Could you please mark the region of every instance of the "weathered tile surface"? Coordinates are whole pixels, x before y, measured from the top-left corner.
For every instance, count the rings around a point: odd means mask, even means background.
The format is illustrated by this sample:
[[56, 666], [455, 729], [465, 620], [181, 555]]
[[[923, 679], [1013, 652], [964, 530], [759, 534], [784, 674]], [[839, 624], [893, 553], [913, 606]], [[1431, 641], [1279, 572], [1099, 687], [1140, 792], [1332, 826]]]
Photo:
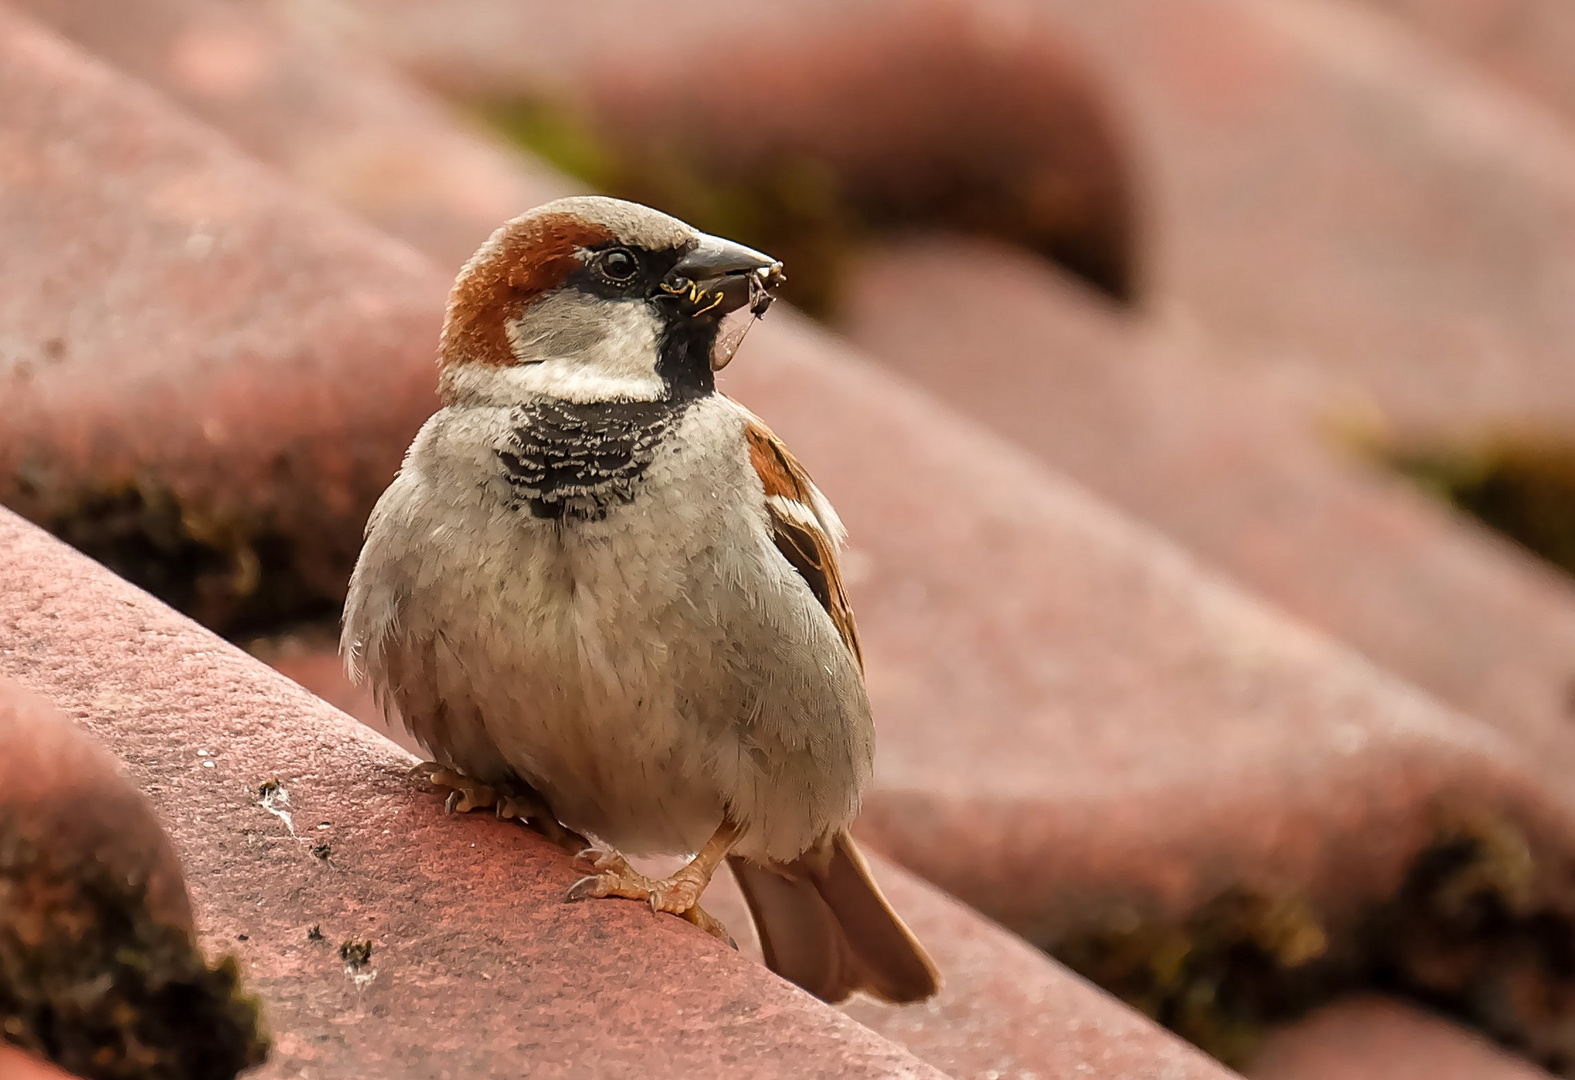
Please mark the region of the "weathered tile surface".
[[[421, 75], [469, 98], [566, 101], [613, 124], [635, 117], [642, 132], [670, 132], [703, 173], [776, 145], [784, 168], [811, 160], [831, 190], [858, 171], [873, 142], [890, 158], [924, 164], [964, 133], [972, 153], [1017, 174], [1057, 176], [1050, 163], [1080, 157], [1079, 120], [1056, 124], [1075, 100], [1112, 116], [1124, 185], [1137, 192], [1136, 229], [1111, 231], [1137, 245], [1127, 255], [1146, 303], [1196, 323], [1247, 360], [1292, 371], [1308, 367], [1335, 381], [1327, 405], [1346, 419], [1383, 417], [1383, 435], [1462, 438], [1505, 428], [1562, 431], [1575, 417], [1575, 308], [1565, 302], [1575, 283], [1567, 252], [1575, 240], [1575, 138], [1552, 117], [1382, 14], [1324, 0], [1116, 0], [1106, 3], [964, 0], [846, 5], [824, 1], [768, 11], [713, 1], [672, 13], [625, 3], [611, 19], [566, 6], [474, 0], [437, 10], [409, 0], [362, 0], [370, 34]], [[1073, 195], [1088, 169], [1074, 168], [1036, 193], [1048, 204]], [[1016, 93], [967, 72], [1006, 72]], [[893, 112], [892, 93], [904, 93], [900, 124], [875, 124]], [[671, 63], [675, 51], [708, 57], [705, 65]], [[760, 89], [718, 96], [717, 84]], [[927, 127], [931, 115], [967, 120]], [[1088, 88], [1069, 95], [1065, 73]]]
[[1442, 1018], [1383, 998], [1360, 998], [1329, 1006], [1287, 1029], [1273, 1034], [1246, 1073], [1253, 1080], [1504, 1080], [1548, 1080], [1549, 1074]]
[[449, 265], [459, 266], [499, 223], [533, 206], [579, 189], [489, 138], [477, 124], [469, 124], [364, 49], [349, 48], [329, 32], [310, 33], [266, 4], [232, 4], [207, 0], [142, 0], [134, 5], [102, 0], [11, 0], [13, 4], [102, 59], [151, 84], [310, 191], [315, 191]]
[[[1508, 886], [1516, 910], [1566, 925], [1569, 832], [1568, 747], [1536, 745], [1452, 711], [1229, 585], [1163, 541], [846, 350], [837, 340], [776, 314], [729, 370], [729, 390], [765, 416], [815, 473], [853, 531], [850, 591], [861, 622], [880, 743], [875, 787], [865, 805], [864, 832], [881, 851], [1013, 928], [1094, 970], [1107, 949], [1129, 948], [1164, 969], [1164, 957], [1144, 952], [1183, 944], [1206, 964], [1211, 926], [1251, 937], [1259, 908], [1289, 911], [1283, 956], [1374, 947], [1363, 927], [1404, 898], [1420, 870], [1426, 896], [1436, 847], [1462, 852], [1464, 864], [1508, 862], [1525, 870], [1483, 873], [1471, 893]], [[1444, 983], [1470, 973], [1488, 985], [1521, 963], [1519, 952], [1464, 931], [1471, 949]], [[1513, 1013], [1533, 1043], [1560, 1039], [1540, 1007]], [[1550, 1003], [1565, 994], [1556, 976], [1546, 989]]]
[[[841, 1006], [844, 1012], [957, 1078], [1059, 1077], [1110, 1076], [1133, 1080], [1187, 1080], [1234, 1075], [1200, 1052], [1067, 971], [1016, 936], [876, 855], [871, 862], [887, 895], [930, 951], [946, 977], [940, 996], [919, 1008], [887, 1006], [861, 997]], [[707, 906], [732, 926], [743, 928], [739, 946], [751, 955], [758, 955], [742, 897], [730, 878], [718, 881], [707, 895]]]
[[1566, 119], [1575, 118], [1575, 70], [1568, 61], [1575, 48], [1575, 11], [1559, 0], [1363, 0], [1366, 4], [1406, 21], [1413, 28], [1520, 91], [1558, 110]]
[[[0, 675], [47, 695], [111, 747], [156, 806], [184, 863], [204, 943], [216, 951], [234, 951], [267, 1004], [277, 1050], [260, 1076], [462, 1077], [525, 1067], [537, 1076], [723, 1076], [928, 1077], [941, 1075], [893, 1044], [803, 994], [683, 922], [625, 903], [564, 905], [560, 897], [579, 873], [568, 858], [520, 827], [478, 815], [451, 817], [407, 775], [410, 756], [251, 659], [4, 511], [0, 511]], [[341, 943], [371, 941], [370, 962], [353, 969], [338, 954]], [[287, 796], [265, 800], [259, 788], [276, 777]]]
[[69, 1080], [68, 1075], [9, 1045], [0, 1044], [0, 1080]]
[[[1166, 1008], [1209, 991], [1211, 949], [1251, 947], [1288, 967], [1374, 945], [1373, 919], [1402, 919], [1387, 946], [1416, 991], [1472, 997], [1475, 1020], [1544, 1054], [1563, 1053], [1568, 982], [1538, 967], [1537, 933], [1570, 936], [1570, 747], [1559, 731], [1568, 595], [1392, 487], [1342, 470], [1313, 442], [1268, 437], [1317, 413], [1407, 436], [1567, 423], [1575, 409], [1568, 249], [1575, 226], [1568, 134], [1470, 71], [1352, 7], [1239, 0], [847, 5], [637, 7], [594, 24], [569, 5], [383, 3], [362, 5], [364, 31], [430, 79], [477, 100], [555, 95], [644, 124], [700, 116], [718, 161], [779, 142], [839, 167], [886, 155], [919, 174], [959, 109], [979, 155], [1004, 147], [1032, 175], [1095, 110], [1114, 119], [1124, 143], [1067, 176], [1119, 166], [1142, 197], [1141, 232], [1113, 216], [1109, 232], [1166, 332], [1253, 368], [1299, 400], [1284, 414], [1261, 396], [1225, 424], [1210, 392], [1161, 369], [1180, 354], [1145, 351], [1146, 381], [1088, 446], [1059, 445], [1068, 468], [1173, 530], [1246, 581], [1485, 721], [1452, 712], [1294, 623], [830, 339], [776, 311], [729, 374], [733, 390], [783, 432], [845, 512], [856, 536], [848, 568], [870, 659], [883, 754], [864, 832], [903, 862], [1089, 968], [1164, 984], [1121, 989]], [[465, 137], [383, 68], [253, 13], [169, 0], [142, 26], [97, 25], [94, 4], [75, 0], [42, 13], [210, 120], [303, 185], [342, 202], [445, 261], [437, 270], [287, 188], [154, 98], [8, 17], [0, 25], [0, 89], [37, 106], [0, 122], [11, 189], [33, 194], [0, 210], [0, 230], [31, 254], [32, 277], [0, 267], [0, 376], [25, 389], [28, 510], [39, 518], [197, 545], [213, 621], [234, 617], [234, 596], [284, 539], [289, 580], [331, 599], [367, 506], [428, 404], [430, 344], [446, 275], [496, 205], [540, 179]], [[287, 883], [296, 915], [319, 903], [349, 929], [389, 937], [391, 962], [355, 1001], [341, 971], [264, 919], [279, 946], [269, 978], [294, 985], [297, 1015], [338, 1008], [288, 1053], [342, 1055], [392, 1021], [401, 969], [430, 980], [404, 1001], [454, 1000], [454, 1031], [487, 1000], [471, 983], [512, 929], [476, 944], [454, 921], [423, 923], [421, 903], [481, 904], [484, 925], [507, 928], [518, 913], [427, 868], [413, 885], [380, 832], [432, 807], [395, 777], [393, 751], [347, 728], [329, 738], [310, 699], [272, 684], [220, 700], [268, 717], [317, 716], [264, 738], [221, 714], [251, 758], [214, 762], [234, 783], [211, 796], [232, 824], [226, 851], [192, 822], [183, 833], [213, 868], [258, 862]], [[982, 999], [1066, 1001], [1072, 1040], [1045, 1046], [1027, 1021], [987, 1018], [945, 998], [925, 1018], [854, 1013], [960, 1075], [987, 1041], [1005, 1063], [1094, 1063], [1120, 1032], [1131, 1062], [1196, 1062], [1030, 954], [963, 919], [952, 931], [928, 892], [906, 899], [949, 948], [973, 933], [1000, 968], [968, 973]], [[352, 871], [406, 908], [330, 885], [231, 774], [272, 754], [347, 840]], [[416, 843], [453, 828], [532, 869], [525, 902], [545, 904], [555, 867], [530, 839], [484, 822], [421, 821]], [[179, 695], [181, 665], [263, 676], [216, 645], [162, 644], [159, 703]], [[1041, 334], [1118, 356], [1110, 321], [1058, 311]], [[1013, 435], [1043, 455], [1069, 428], [1034, 433], [1030, 396], [1020, 392]], [[1106, 372], [1086, 372], [1045, 418], [1112, 393]], [[1124, 431], [1137, 437], [1150, 472], [1089, 451]], [[1188, 501], [1183, 482], [1214, 469], [1245, 484]], [[98, 692], [79, 669], [34, 658], [83, 700]], [[134, 433], [116, 416], [149, 415], [178, 399], [196, 406]], [[332, 660], [302, 653], [297, 678], [330, 689]], [[659, 965], [621, 956], [588, 974], [605, 982]], [[192, 808], [196, 781], [176, 770], [160, 797]], [[969, 305], [971, 278], [954, 279], [933, 308]], [[925, 84], [936, 88], [907, 116], [889, 97]], [[1046, 182], [1047, 207], [1083, 207], [1073, 189]], [[631, 1041], [647, 1001], [618, 1014], [616, 1034]], [[329, 103], [292, 125], [291, 102], [313, 95]], [[1499, 913], [1501, 934], [1467, 918], [1474, 904]], [[480, 855], [462, 871], [513, 884]], [[968, 395], [932, 371], [925, 378], [970, 410]], [[297, 488], [329, 493], [320, 506], [291, 502]], [[673, 65], [674, 41], [707, 64]], [[717, 96], [718, 83], [769, 92]], [[615, 1037], [612, 1069], [633, 1058]]]
[[[1566, 578], [1334, 444], [1309, 411], [1306, 387], [1287, 385], [1164, 324], [1136, 317], [1039, 262], [998, 246], [935, 239], [901, 245], [868, 256], [850, 277], [843, 325], [852, 338], [896, 371], [1180, 540], [1201, 558], [1453, 705], [1551, 754], [1571, 753], [1575, 679], [1575, 589]], [[970, 283], [968, 303], [951, 303], [960, 279]]]
[[11, 1051], [29, 1051], [61, 1068], [94, 1078], [136, 1075], [156, 1067], [171, 1076], [197, 1075], [226, 1080], [263, 1061], [267, 1047], [254, 997], [225, 958], [210, 959], [196, 950], [192, 911], [178, 858], [148, 802], [131, 784], [116, 759], [44, 699], [0, 675], [0, 1022], [0, 1076], [35, 1076]]
[[410, 250], [290, 187], [145, 88], [5, 10], [0, 10], [0, 183], [0, 246], [0, 387], [7, 413], [0, 435], [0, 499], [218, 626], [334, 610], [367, 513], [433, 399], [433, 349], [448, 281]]
[[32, 829], [47, 821], [57, 847], [88, 863], [104, 860], [117, 878], [146, 883], [146, 904], [162, 922], [189, 930], [193, 921], [180, 864], [148, 802], [127, 779], [124, 770], [112, 756], [84, 734], [46, 700], [11, 679], [0, 677], [0, 820], [11, 843], [18, 828]]

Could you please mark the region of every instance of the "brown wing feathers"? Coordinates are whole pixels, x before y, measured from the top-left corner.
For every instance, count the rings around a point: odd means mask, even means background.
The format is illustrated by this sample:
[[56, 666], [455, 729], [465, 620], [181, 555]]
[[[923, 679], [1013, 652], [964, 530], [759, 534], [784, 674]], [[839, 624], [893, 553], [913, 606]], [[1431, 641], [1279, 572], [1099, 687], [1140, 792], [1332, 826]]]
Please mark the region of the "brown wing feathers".
[[[838, 1002], [859, 989], [885, 1001], [901, 1003], [923, 1000], [937, 992], [940, 977], [924, 950], [882, 896], [850, 835], [841, 829], [792, 864], [760, 866], [735, 856], [728, 859], [754, 918], [768, 967], [824, 1000]], [[833, 539], [841, 527], [802, 467], [765, 425], [753, 420], [746, 428], [751, 461], [764, 489], [776, 547], [812, 589], [862, 670], [862, 656], [851, 609], [840, 578]]]
[[816, 510], [816, 492], [806, 471], [771, 431], [755, 421], [745, 427], [751, 461], [766, 493], [776, 546], [804, 579], [832, 619], [840, 635], [862, 669], [862, 653], [852, 612], [843, 585], [832, 541]]

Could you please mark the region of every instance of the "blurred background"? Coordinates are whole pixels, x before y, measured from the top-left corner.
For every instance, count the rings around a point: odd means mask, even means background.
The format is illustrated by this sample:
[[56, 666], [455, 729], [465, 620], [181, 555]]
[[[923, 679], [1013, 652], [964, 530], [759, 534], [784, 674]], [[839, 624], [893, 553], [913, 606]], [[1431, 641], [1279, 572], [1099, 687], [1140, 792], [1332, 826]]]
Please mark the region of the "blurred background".
[[1575, 1075], [1575, 360], [1575, 8], [1559, 0], [813, 0], [793, 4], [364, 0], [0, 0], [0, 502], [370, 725], [383, 720], [339, 672], [336, 617], [367, 513], [433, 402], [435, 338], [452, 273], [500, 222], [557, 195], [593, 190], [645, 202], [783, 259], [788, 301], [752, 332], [724, 386], [785, 436], [850, 522], [849, 584], [866, 641], [882, 756], [861, 832], [873, 846], [1231, 1067], [1260, 1078]]

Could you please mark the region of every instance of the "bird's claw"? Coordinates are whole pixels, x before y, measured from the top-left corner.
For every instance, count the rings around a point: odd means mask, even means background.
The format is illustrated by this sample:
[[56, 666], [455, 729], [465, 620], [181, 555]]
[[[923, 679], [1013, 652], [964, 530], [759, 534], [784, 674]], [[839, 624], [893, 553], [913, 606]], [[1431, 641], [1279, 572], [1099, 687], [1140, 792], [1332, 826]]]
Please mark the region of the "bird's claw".
[[739, 946], [722, 923], [703, 909], [699, 904], [695, 904], [679, 915], [708, 934], [720, 940], [736, 951]]
[[604, 898], [620, 894], [614, 891], [615, 885], [608, 880], [606, 875], [592, 874], [581, 878], [571, 885], [565, 896], [565, 902], [571, 903], [596, 898]]
[[434, 764], [426, 778], [435, 786], [452, 789], [445, 802], [445, 808], [448, 813], [467, 813], [473, 810], [493, 806], [498, 802], [498, 793], [491, 785], [484, 784], [455, 770]]
[[682, 870], [663, 880], [653, 880], [633, 869], [622, 855], [614, 851], [592, 847], [581, 852], [581, 856], [589, 859], [599, 872], [579, 879], [568, 889], [565, 902], [578, 902], [586, 899], [616, 897], [646, 902], [653, 912], [675, 914], [736, 949], [737, 945], [722, 923], [698, 905], [701, 884]]
[[588, 844], [576, 854], [576, 858], [588, 861], [597, 872], [611, 871], [615, 875], [619, 875], [631, 880], [635, 879], [645, 882], [651, 880], [636, 872], [622, 855], [614, 850], [594, 844]]
[[527, 785], [523, 785], [521, 790], [512, 790], [481, 783], [451, 768], [430, 762], [423, 763], [412, 770], [410, 775], [423, 777], [435, 786], [452, 789], [444, 802], [446, 813], [463, 813], [491, 807], [499, 819], [523, 821], [531, 825], [553, 843], [569, 852], [587, 846], [583, 836], [558, 822], [551, 809], [543, 798]]
[[565, 898], [567, 902], [576, 902], [585, 899], [615, 897], [638, 900], [650, 900], [655, 894], [658, 884], [632, 868], [621, 856], [614, 852], [603, 853], [594, 864], [599, 872], [579, 879], [571, 886]]

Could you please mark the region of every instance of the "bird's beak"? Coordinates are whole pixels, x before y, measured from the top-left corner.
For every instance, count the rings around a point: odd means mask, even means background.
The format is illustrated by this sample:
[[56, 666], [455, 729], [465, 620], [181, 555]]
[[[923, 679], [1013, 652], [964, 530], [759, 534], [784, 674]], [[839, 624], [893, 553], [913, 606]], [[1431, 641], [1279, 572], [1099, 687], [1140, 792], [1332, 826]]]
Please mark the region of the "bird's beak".
[[720, 318], [747, 305], [754, 316], [763, 315], [773, 298], [773, 292], [786, 281], [781, 262], [746, 246], [714, 236], [702, 234], [697, 245], [680, 259], [662, 286], [663, 290], [679, 298], [689, 316]]
[[698, 244], [676, 264], [673, 272], [701, 284], [727, 277], [762, 272], [781, 274], [783, 264], [769, 256], [741, 244], [703, 233]]

